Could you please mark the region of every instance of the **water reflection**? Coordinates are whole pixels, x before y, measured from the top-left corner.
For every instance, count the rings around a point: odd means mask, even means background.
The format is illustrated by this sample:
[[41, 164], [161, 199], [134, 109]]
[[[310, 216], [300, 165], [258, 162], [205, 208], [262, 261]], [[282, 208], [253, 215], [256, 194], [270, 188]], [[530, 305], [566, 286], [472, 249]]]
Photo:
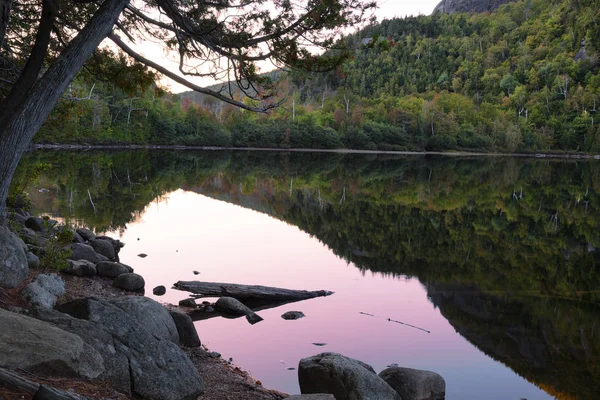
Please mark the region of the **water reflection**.
[[[33, 152], [23, 163], [14, 184], [27, 189], [41, 209], [102, 230], [122, 230], [170, 192], [179, 188], [271, 215], [296, 226], [317, 238], [336, 254], [361, 269], [396, 276], [415, 276], [424, 284], [430, 300], [456, 331], [478, 348], [557, 398], [593, 398], [600, 390], [600, 344], [596, 324], [600, 302], [599, 255], [595, 248], [600, 244], [598, 203], [600, 164], [592, 161], [574, 162], [540, 160], [401, 157], [366, 155], [257, 153], [97, 152]], [[39, 188], [49, 188], [53, 196], [39, 192]]]

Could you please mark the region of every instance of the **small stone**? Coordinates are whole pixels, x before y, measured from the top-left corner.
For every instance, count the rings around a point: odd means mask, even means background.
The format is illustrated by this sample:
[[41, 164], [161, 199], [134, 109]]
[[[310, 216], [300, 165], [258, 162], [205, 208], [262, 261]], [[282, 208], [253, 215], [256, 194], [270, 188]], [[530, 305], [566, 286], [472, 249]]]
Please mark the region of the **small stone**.
[[217, 352], [213, 352], [215, 351], [211, 352], [210, 351], [209, 355], [214, 358], [220, 358], [221, 356], [221, 354]]
[[296, 370], [297, 369], [293, 367], [289, 367], [289, 368], [286, 369], [290, 371]]
[[210, 306], [208, 306], [205, 308], [205, 312], [211, 313], [215, 312], [215, 311], [214, 307]]
[[193, 273], [194, 275], [198, 275], [201, 273], [198, 271], [194, 270]]
[[147, 256], [148, 255], [144, 253], [140, 253], [139, 255], [138, 253], [138, 257], [142, 258], [146, 258]]
[[161, 296], [165, 294], [166, 293], [166, 289], [165, 286], [161, 286], [163, 285], [159, 286], [158, 286], [153, 289], [153, 294], [157, 296]]
[[117, 276], [113, 282], [113, 287], [123, 289], [129, 291], [138, 291], [144, 289], [145, 283], [144, 279], [140, 275], [133, 273], [125, 273]]
[[323, 343], [317, 342], [312, 344], [316, 346], [322, 347], [327, 345], [327, 343]]
[[34, 254], [32, 252], [28, 252], [27, 255], [27, 260], [29, 268], [39, 268], [40, 266], [40, 259]]
[[286, 320], [295, 320], [306, 317], [305, 316], [305, 314], [299, 311], [291, 311], [284, 313], [281, 317]]
[[194, 299], [190, 298], [187, 298], [180, 301], [178, 302], [179, 306], [183, 307], [196, 308], [197, 306], [197, 305]]

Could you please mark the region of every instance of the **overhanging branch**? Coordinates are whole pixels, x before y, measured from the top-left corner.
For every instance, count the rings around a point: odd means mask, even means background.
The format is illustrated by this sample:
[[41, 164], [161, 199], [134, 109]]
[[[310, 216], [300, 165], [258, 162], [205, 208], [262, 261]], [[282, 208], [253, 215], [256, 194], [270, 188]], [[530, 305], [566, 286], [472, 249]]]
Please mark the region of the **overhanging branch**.
[[263, 108], [252, 107], [243, 103], [227, 97], [215, 91], [198, 86], [181, 77], [158, 64], [142, 56], [134, 51], [118, 37], [114, 34], [111, 34], [107, 37], [114, 42], [118, 47], [135, 60], [157, 71], [173, 80], [197, 92], [208, 95], [240, 108], [255, 112], [265, 113], [274, 108], [277, 107], [277, 104], [270, 104]]

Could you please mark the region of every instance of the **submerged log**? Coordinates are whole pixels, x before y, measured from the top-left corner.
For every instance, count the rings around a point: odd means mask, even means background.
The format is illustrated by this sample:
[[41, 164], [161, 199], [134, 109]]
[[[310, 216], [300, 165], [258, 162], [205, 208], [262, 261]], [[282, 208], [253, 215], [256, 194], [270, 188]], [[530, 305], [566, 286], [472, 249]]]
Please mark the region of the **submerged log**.
[[314, 291], [284, 289], [280, 288], [255, 285], [248, 285], [224, 283], [189, 281], [180, 281], [174, 284], [174, 288], [179, 290], [186, 291], [199, 295], [198, 297], [220, 297], [224, 296], [231, 297], [241, 300], [260, 300], [273, 301], [277, 300], [284, 301], [294, 301], [332, 295], [334, 292], [322, 290]]

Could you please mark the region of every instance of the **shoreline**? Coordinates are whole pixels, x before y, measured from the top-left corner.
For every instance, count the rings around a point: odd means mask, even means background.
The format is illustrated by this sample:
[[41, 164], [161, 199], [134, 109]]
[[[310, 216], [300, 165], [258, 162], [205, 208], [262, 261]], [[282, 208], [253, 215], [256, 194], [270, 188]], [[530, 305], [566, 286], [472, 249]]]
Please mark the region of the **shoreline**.
[[40, 149], [45, 150], [172, 150], [195, 151], [242, 151], [273, 152], [296, 153], [317, 153], [350, 154], [393, 155], [420, 156], [426, 156], [431, 155], [438, 156], [461, 157], [494, 157], [499, 158], [503, 157], [526, 158], [569, 159], [591, 159], [600, 160], [600, 155], [577, 153], [498, 153], [455, 151], [442, 152], [430, 151], [416, 152], [418, 151], [396, 151], [374, 150], [338, 149], [280, 148], [244, 147], [189, 146], [181, 145], [136, 145], [132, 144], [110, 145], [59, 144], [32, 144], [31, 149], [36, 150]]

